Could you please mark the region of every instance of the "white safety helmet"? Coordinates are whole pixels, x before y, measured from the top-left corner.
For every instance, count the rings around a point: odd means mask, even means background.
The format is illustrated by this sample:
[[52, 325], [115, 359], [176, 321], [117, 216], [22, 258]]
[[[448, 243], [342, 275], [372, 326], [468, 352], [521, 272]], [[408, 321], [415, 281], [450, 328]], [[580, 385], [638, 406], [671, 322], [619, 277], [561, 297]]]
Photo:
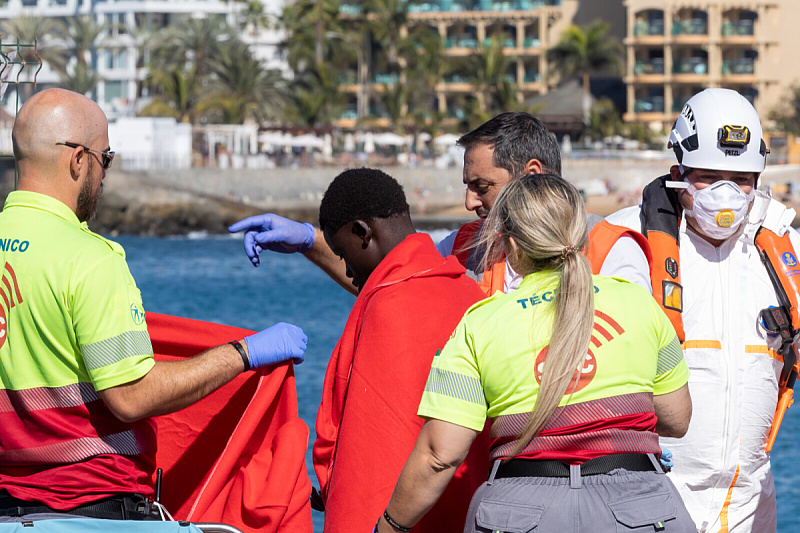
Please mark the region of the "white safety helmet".
[[668, 146], [674, 150], [679, 164], [688, 168], [760, 173], [765, 169], [766, 156], [769, 152], [763, 139], [762, 129], [758, 115], [750, 102], [737, 92], [732, 90], [719, 88], [706, 89], [690, 98], [684, 106], [671, 131]]

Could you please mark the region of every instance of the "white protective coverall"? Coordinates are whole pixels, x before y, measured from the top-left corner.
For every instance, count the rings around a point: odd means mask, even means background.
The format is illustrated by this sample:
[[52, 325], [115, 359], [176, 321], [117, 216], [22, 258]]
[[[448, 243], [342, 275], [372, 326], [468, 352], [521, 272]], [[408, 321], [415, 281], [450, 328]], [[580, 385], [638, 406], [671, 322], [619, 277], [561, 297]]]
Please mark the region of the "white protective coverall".
[[[769, 456], [765, 450], [766, 438], [770, 429], [778, 399], [778, 382], [783, 366], [776, 353], [768, 349], [768, 337], [759, 320], [759, 311], [779, 302], [754, 244], [748, 244], [742, 231], [715, 247], [687, 229], [685, 217], [681, 220], [679, 256], [683, 294], [684, 355], [690, 370], [689, 386], [693, 404], [693, 413], [688, 433], [681, 439], [661, 438], [661, 446], [673, 452], [675, 465], [670, 474], [700, 532], [752, 532], [764, 533], [776, 531], [776, 497]], [[607, 218], [608, 222], [641, 231], [640, 207], [625, 208]], [[800, 250], [800, 235], [789, 227], [791, 241], [795, 250]], [[786, 210], [783, 205], [772, 199], [770, 209]]]

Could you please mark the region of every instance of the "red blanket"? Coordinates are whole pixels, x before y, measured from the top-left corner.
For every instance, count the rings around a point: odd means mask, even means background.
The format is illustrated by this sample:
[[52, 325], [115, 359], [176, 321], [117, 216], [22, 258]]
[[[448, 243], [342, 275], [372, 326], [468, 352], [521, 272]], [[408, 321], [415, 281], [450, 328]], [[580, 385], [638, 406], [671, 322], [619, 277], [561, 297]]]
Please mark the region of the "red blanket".
[[[309, 506], [310, 484], [304, 458], [308, 443], [308, 427], [298, 417], [293, 367], [288, 363], [257, 372], [245, 373], [196, 404], [179, 412], [156, 418], [158, 444], [157, 465], [163, 469], [162, 502], [175, 518], [199, 522], [219, 522], [229, 524], [245, 531], [312, 533], [311, 511]], [[166, 315], [146, 313], [148, 328], [157, 360], [173, 360], [193, 356], [206, 349], [252, 333], [247, 330]]]
[[[434, 354], [443, 346], [468, 307], [484, 296], [475, 282], [464, 276], [464, 269], [454, 257], [442, 258], [428, 235], [418, 234], [408, 237], [388, 254], [371, 275], [355, 303], [327, 369], [322, 400], [316, 423], [318, 437], [314, 445], [314, 464], [326, 504], [325, 532], [354, 532], [371, 530], [387, 504], [400, 473], [415, 443], [423, 422], [416, 414]], [[462, 532], [471, 495], [486, 478], [488, 471], [488, 437], [481, 436], [440, 501], [413, 531], [431, 533]]]

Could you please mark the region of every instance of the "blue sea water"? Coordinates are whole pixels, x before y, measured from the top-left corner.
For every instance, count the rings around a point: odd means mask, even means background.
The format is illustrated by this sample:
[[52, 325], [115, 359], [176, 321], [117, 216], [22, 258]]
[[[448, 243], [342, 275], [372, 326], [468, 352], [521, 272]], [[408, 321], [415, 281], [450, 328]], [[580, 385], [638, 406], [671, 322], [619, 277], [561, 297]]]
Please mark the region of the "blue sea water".
[[[303, 328], [309, 338], [305, 362], [295, 370], [300, 417], [310, 426], [310, 444], [315, 438], [314, 421], [321, 398], [321, 390], [328, 359], [341, 333], [355, 297], [343, 290], [303, 257], [270, 253], [262, 255], [261, 267], [254, 268], [243, 253], [240, 236], [154, 238], [120, 236], [114, 239], [125, 247], [131, 271], [141, 291], [145, 310], [259, 330], [281, 321], [291, 322]], [[800, 452], [800, 404], [788, 411], [772, 453], [772, 463], [778, 500], [778, 532], [800, 533], [800, 468], [794, 467], [795, 453]], [[314, 511], [314, 530], [322, 532], [322, 514]], [[306, 459], [312, 482], [317, 485], [310, 463], [310, 450]], [[434, 236], [441, 239], [445, 232]]]

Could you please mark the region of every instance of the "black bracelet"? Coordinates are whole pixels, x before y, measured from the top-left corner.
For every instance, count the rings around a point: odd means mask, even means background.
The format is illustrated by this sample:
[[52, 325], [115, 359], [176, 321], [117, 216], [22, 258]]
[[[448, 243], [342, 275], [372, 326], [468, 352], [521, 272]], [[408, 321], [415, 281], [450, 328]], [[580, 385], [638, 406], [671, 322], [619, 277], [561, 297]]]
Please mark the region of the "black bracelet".
[[396, 529], [404, 533], [410, 532], [412, 528], [410, 527], [405, 527], [396, 522], [388, 513], [388, 507], [384, 512], [383, 517], [387, 522], [391, 526]]
[[244, 364], [244, 371], [250, 371], [251, 367], [249, 359], [244, 349], [238, 340], [234, 340], [228, 343], [233, 346], [239, 353], [241, 357]]

